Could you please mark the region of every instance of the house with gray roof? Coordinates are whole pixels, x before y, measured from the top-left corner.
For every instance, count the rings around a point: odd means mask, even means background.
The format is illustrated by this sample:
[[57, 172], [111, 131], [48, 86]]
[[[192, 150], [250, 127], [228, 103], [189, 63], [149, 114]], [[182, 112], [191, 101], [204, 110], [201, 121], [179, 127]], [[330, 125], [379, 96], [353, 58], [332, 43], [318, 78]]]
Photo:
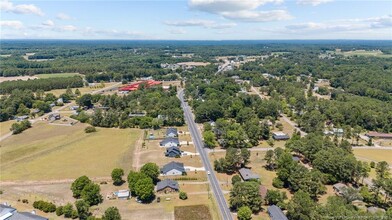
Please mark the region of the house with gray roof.
[[162, 192], [166, 193], [175, 192], [179, 191], [179, 186], [178, 182], [170, 179], [166, 179], [157, 183], [156, 190], [158, 192]]
[[337, 195], [342, 195], [344, 189], [348, 187], [348, 186], [342, 183], [337, 183], [333, 185], [333, 189]]
[[256, 179], [256, 180], [260, 179], [259, 175], [252, 173], [253, 172], [249, 169], [245, 168], [241, 168], [239, 171], [240, 175], [244, 181], [247, 181], [252, 179]]
[[182, 163], [172, 161], [172, 162], [169, 163], [163, 166], [160, 171], [161, 171], [161, 174], [166, 176], [181, 175], [186, 172], [184, 166], [184, 164]]
[[283, 132], [272, 132], [272, 135], [273, 139], [278, 140], [288, 140], [290, 137], [286, 134]]
[[0, 204], [0, 219], [6, 219], [13, 215], [16, 211], [17, 213], [16, 209], [10, 206], [9, 207], [6, 203], [4, 204]]
[[168, 157], [180, 157], [181, 155], [181, 149], [180, 151], [179, 147], [175, 146], [174, 147], [170, 147], [166, 149], [165, 156]]
[[18, 122], [23, 121], [28, 119], [30, 117], [27, 115], [24, 115], [20, 116], [15, 116], [15, 120]]
[[178, 137], [178, 132], [177, 128], [168, 128], [166, 131], [166, 137], [172, 137], [170, 138]]
[[0, 220], [47, 220], [49, 219], [38, 215], [36, 215], [35, 211], [29, 212], [19, 212], [14, 208], [6, 204], [0, 204]]
[[179, 142], [178, 138], [168, 137], [166, 138], [160, 142], [160, 146], [163, 147], [170, 148], [168, 147], [180, 146], [180, 142]]
[[269, 206], [267, 210], [271, 220], [288, 220], [288, 219], [281, 209], [277, 206], [275, 205], [271, 205], [273, 206]]

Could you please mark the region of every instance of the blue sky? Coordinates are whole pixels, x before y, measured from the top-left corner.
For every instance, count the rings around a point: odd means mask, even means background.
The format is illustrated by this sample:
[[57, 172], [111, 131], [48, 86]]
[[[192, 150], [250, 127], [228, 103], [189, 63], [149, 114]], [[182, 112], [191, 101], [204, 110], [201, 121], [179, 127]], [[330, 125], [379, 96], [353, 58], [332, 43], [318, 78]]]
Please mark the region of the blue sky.
[[111, 1], [96, 0], [62, 1], [55, 0], [49, 1], [34, 1], [0, 0], [1, 18], [1, 39], [141, 39], [208, 40], [222, 40], [251, 39], [255, 40], [270, 39], [387, 39], [392, 40], [392, 1], [356, 1], [326, 0], [184, 0], [168, 1], [164, 0], [142, 1], [131, 0]]

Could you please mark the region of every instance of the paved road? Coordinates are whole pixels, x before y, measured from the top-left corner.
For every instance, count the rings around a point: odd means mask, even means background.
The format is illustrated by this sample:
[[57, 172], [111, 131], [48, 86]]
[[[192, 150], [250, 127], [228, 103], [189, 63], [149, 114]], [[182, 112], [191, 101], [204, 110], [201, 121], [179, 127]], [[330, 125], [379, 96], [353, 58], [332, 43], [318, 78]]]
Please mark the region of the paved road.
[[187, 103], [185, 103], [183, 95], [183, 90], [180, 90], [178, 95], [181, 101], [181, 105], [184, 111], [185, 119], [188, 125], [189, 129], [193, 142], [196, 147], [197, 151], [199, 152], [204, 166], [207, 171], [210, 171], [210, 175], [208, 175], [208, 179], [212, 190], [218, 204], [221, 214], [222, 220], [232, 220], [233, 218], [229, 209], [221, 188], [211, 165], [208, 158], [208, 155], [204, 149], [202, 140], [201, 135], [194, 121], [192, 112], [189, 107]]
[[[41, 121], [45, 118], [49, 116], [50, 114], [54, 113], [58, 113], [58, 112], [71, 106], [72, 105], [74, 105], [75, 104], [71, 102], [57, 109], [43, 115], [43, 116], [30, 120], [29, 121], [33, 124], [39, 121]], [[88, 93], [92, 94], [96, 94], [100, 92], [104, 92], [111, 89], [116, 88], [122, 84], [123, 83], [116, 83], [116, 84], [97, 90]], [[10, 132], [0, 137], [0, 142], [12, 136], [12, 132]]]

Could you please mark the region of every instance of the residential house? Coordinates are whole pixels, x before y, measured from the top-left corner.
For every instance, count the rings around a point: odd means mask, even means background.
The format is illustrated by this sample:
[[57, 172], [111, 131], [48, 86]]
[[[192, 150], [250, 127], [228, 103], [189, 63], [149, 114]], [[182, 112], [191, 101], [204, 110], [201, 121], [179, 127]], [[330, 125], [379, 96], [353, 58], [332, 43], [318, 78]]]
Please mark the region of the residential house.
[[48, 119], [49, 121], [60, 120], [61, 117], [59, 113], [53, 113], [48, 115]]
[[14, 208], [10, 206], [5, 203], [6, 204], [0, 204], [0, 220], [48, 220], [48, 218], [42, 217], [38, 215], [36, 215], [35, 211], [29, 212], [19, 212]]
[[177, 175], [181, 175], [185, 173], [185, 171], [184, 164], [182, 163], [172, 161], [172, 162], [169, 163], [163, 166], [160, 171], [162, 175], [170, 176]]
[[158, 192], [162, 192], [166, 193], [175, 192], [179, 191], [179, 186], [177, 182], [173, 180], [167, 179], [166, 179], [157, 183], [156, 190]]
[[74, 106], [72, 106], [68, 109], [73, 110], [78, 110], [80, 106], [76, 105]]
[[180, 149], [178, 148], [180, 147], [175, 146], [174, 147], [170, 147], [166, 149], [165, 156], [168, 157], [180, 157], [181, 155], [182, 154]]
[[333, 185], [333, 189], [337, 195], [342, 195], [344, 189], [347, 188], [347, 185], [346, 185], [342, 183], [337, 183]]
[[117, 194], [117, 198], [120, 199], [128, 199], [130, 196], [130, 191], [128, 190], [120, 190], [115, 194]]
[[169, 147], [180, 146], [180, 144], [178, 138], [166, 137], [168, 138], [166, 138], [162, 141], [160, 142], [160, 146], [163, 147], [167, 148]]
[[28, 119], [30, 117], [28, 115], [25, 115], [21, 116], [15, 116], [15, 120], [18, 122], [23, 121]]
[[288, 219], [281, 209], [277, 206], [275, 205], [271, 205], [273, 206], [269, 206], [267, 209], [269, 215], [271, 220], [288, 220]]
[[252, 179], [256, 179], [256, 180], [260, 179], [259, 175], [252, 173], [253, 172], [249, 169], [245, 168], [241, 168], [239, 171], [240, 175], [244, 181], [247, 181]]
[[283, 132], [272, 132], [272, 135], [273, 139], [278, 140], [288, 140], [290, 137], [286, 134]]
[[172, 137], [170, 138], [178, 137], [178, 133], [177, 128], [168, 128], [166, 131], [166, 137]]

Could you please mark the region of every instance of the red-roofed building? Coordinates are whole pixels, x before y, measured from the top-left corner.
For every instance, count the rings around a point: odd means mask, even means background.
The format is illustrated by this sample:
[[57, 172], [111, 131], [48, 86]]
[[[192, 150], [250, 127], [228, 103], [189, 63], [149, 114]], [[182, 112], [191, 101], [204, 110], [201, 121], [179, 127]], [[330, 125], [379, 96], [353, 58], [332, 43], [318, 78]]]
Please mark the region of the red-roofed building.
[[134, 91], [138, 90], [140, 85], [144, 83], [147, 88], [150, 87], [162, 84], [162, 82], [158, 81], [150, 80], [146, 80], [148, 81], [141, 81], [130, 84], [120, 88], [119, 91]]

